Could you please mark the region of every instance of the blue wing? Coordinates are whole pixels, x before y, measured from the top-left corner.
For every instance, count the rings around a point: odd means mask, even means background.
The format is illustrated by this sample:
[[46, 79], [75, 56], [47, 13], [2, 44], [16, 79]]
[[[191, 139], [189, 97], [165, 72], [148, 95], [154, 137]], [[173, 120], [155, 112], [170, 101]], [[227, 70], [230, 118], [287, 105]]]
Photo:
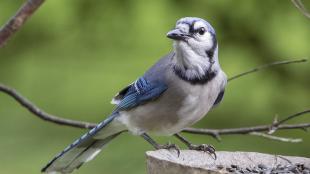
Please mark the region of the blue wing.
[[147, 81], [144, 77], [141, 77], [133, 83], [122, 90], [121, 91], [115, 98], [117, 99], [117, 104], [118, 104], [114, 112], [116, 112], [124, 110], [128, 110], [135, 107], [143, 104], [149, 101], [155, 100], [156, 99], [167, 89], [167, 85], [165, 83], [155, 82], [151, 83]]
[[[156, 99], [167, 89], [167, 85], [163, 83], [157, 82], [151, 82], [147, 81], [143, 76], [136, 81], [119, 92], [117, 96], [114, 97], [114, 102], [117, 106], [112, 115], [92, 129], [65, 149], [43, 168], [41, 172], [50, 172], [71, 173], [73, 170], [78, 168], [86, 162], [90, 160], [99, 153], [102, 148], [111, 140], [117, 136], [125, 130], [123, 128], [113, 124], [113, 119], [118, 116], [117, 112], [124, 110], [128, 110], [134, 107], [141, 105], [145, 103]], [[94, 136], [101, 131], [107, 132], [106, 133], [106, 137], [103, 137], [103, 133], [100, 138]]]

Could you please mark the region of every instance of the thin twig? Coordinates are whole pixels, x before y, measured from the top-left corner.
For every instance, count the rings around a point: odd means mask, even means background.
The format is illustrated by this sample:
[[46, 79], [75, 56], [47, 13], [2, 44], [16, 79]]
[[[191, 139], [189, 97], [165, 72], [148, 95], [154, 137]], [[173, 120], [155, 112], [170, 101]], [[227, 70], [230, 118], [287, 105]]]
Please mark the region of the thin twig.
[[[277, 130], [284, 129], [299, 129], [306, 130], [310, 127], [310, 123], [292, 124], [282, 124], [292, 119], [305, 114], [310, 113], [310, 109], [297, 113], [291, 115], [278, 122], [274, 122], [270, 125], [264, 125], [249, 127], [236, 128], [224, 129], [211, 129], [187, 128], [183, 130], [183, 132], [190, 133], [194, 134], [209, 135], [216, 139], [216, 140], [221, 141], [221, 135], [243, 134], [250, 134], [260, 136], [274, 140], [276, 140], [286, 142], [300, 142], [299, 139], [295, 139], [279, 137], [270, 135], [273, 133]], [[268, 131], [267, 135], [260, 132], [265, 132]], [[255, 132], [254, 134], [252, 133]]]
[[310, 19], [310, 14], [306, 8], [304, 6], [301, 0], [291, 0], [292, 2], [299, 11], [306, 17]]
[[302, 63], [307, 62], [307, 59], [299, 59], [297, 60], [290, 60], [278, 61], [267, 64], [260, 66], [254, 68], [247, 71], [233, 76], [229, 78], [228, 77], [228, 81], [230, 81], [241, 77], [258, 71], [268, 68], [280, 65], [282, 65], [296, 63]]
[[273, 123], [273, 126], [277, 126], [282, 124], [294, 118], [310, 112], [310, 109], [304, 111], [297, 113], [296, 113], [287, 117], [283, 119], [278, 122], [277, 121], [274, 125]]
[[279, 121], [277, 121], [277, 117], [276, 116], [273, 122], [270, 127], [270, 131], [269, 129], [268, 134], [272, 134], [273, 133], [278, 129], [279, 125], [281, 125], [288, 121], [297, 117], [305, 114], [310, 112], [310, 110], [306, 110], [298, 113], [296, 113], [285, 118]]
[[288, 138], [276, 136], [271, 135], [259, 132], [252, 132], [248, 134], [258, 136], [265, 138], [278, 141], [284, 142], [295, 143], [299, 143], [303, 141], [302, 139], [298, 138]]
[[62, 118], [49, 114], [45, 112], [32, 103], [20, 94], [15, 90], [4, 85], [0, 84], [0, 91], [1, 91], [11, 96], [12, 97], [20, 104], [24, 107], [26, 108], [32, 113], [42, 119], [46, 121], [52, 122], [57, 124], [62, 125], [70, 126], [80, 128], [85, 128], [89, 129], [94, 127], [97, 125], [94, 123], [90, 123], [86, 122], [78, 121], [67, 119]]
[[[268, 125], [262, 125], [250, 127], [233, 128], [221, 129], [215, 129], [195, 128], [187, 128], [183, 130], [183, 132], [195, 134], [208, 135], [215, 137], [218, 136], [223, 135], [242, 134], [248, 134], [252, 132], [262, 132], [269, 131], [270, 127], [269, 123]], [[287, 124], [279, 125], [277, 129], [279, 130], [290, 129], [300, 129], [305, 130], [305, 128], [309, 128], [310, 127], [310, 123], [302, 123], [298, 124]]]
[[44, 1], [45, 0], [29, 0], [22, 5], [22, 6], [12, 18], [0, 29], [0, 48], [2, 48], [10, 37], [17, 31], [19, 30], [19, 29], [26, 21], [40, 6]]

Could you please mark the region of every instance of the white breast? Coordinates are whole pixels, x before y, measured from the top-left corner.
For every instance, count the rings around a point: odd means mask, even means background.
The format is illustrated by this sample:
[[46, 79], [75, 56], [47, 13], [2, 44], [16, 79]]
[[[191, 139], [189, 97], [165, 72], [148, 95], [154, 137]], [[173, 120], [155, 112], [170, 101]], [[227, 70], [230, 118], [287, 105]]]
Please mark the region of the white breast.
[[175, 130], [180, 130], [184, 129], [184, 128], [192, 125], [197, 122], [204, 117], [213, 106], [214, 103], [217, 97], [220, 92], [224, 87], [226, 83], [226, 76], [221, 70], [220, 73], [211, 81], [205, 85], [199, 85], [191, 86], [188, 90], [188, 95], [183, 102], [182, 106], [178, 112], [179, 113], [177, 113], [180, 118], [179, 120], [180, 120], [177, 124], [173, 126]]

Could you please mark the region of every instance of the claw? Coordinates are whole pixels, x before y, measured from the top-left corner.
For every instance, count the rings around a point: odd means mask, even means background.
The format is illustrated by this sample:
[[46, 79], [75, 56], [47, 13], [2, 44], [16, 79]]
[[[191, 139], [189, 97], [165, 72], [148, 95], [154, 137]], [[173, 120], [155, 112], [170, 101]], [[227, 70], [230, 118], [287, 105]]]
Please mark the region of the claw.
[[172, 149], [176, 151], [178, 155], [179, 158], [180, 152], [180, 148], [175, 144], [168, 143], [164, 145], [159, 145], [157, 149], [164, 149], [171, 150]]
[[201, 151], [209, 153], [214, 160], [218, 159], [217, 158], [215, 151], [215, 149], [212, 145], [202, 144], [200, 145], [190, 145], [189, 149], [194, 150]]

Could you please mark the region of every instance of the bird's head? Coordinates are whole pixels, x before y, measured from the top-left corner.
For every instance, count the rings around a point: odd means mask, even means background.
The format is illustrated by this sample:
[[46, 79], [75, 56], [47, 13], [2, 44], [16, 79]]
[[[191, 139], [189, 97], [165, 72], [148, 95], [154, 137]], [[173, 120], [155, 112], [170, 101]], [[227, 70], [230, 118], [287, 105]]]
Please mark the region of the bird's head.
[[181, 51], [185, 51], [189, 54], [196, 54], [199, 56], [205, 57], [206, 56], [212, 59], [216, 48], [217, 47], [217, 43], [215, 31], [211, 25], [205, 20], [200, 18], [194, 17], [186, 17], [178, 20], [176, 24], [175, 28], [167, 33], [167, 37], [174, 40], [174, 47], [176, 52]]

